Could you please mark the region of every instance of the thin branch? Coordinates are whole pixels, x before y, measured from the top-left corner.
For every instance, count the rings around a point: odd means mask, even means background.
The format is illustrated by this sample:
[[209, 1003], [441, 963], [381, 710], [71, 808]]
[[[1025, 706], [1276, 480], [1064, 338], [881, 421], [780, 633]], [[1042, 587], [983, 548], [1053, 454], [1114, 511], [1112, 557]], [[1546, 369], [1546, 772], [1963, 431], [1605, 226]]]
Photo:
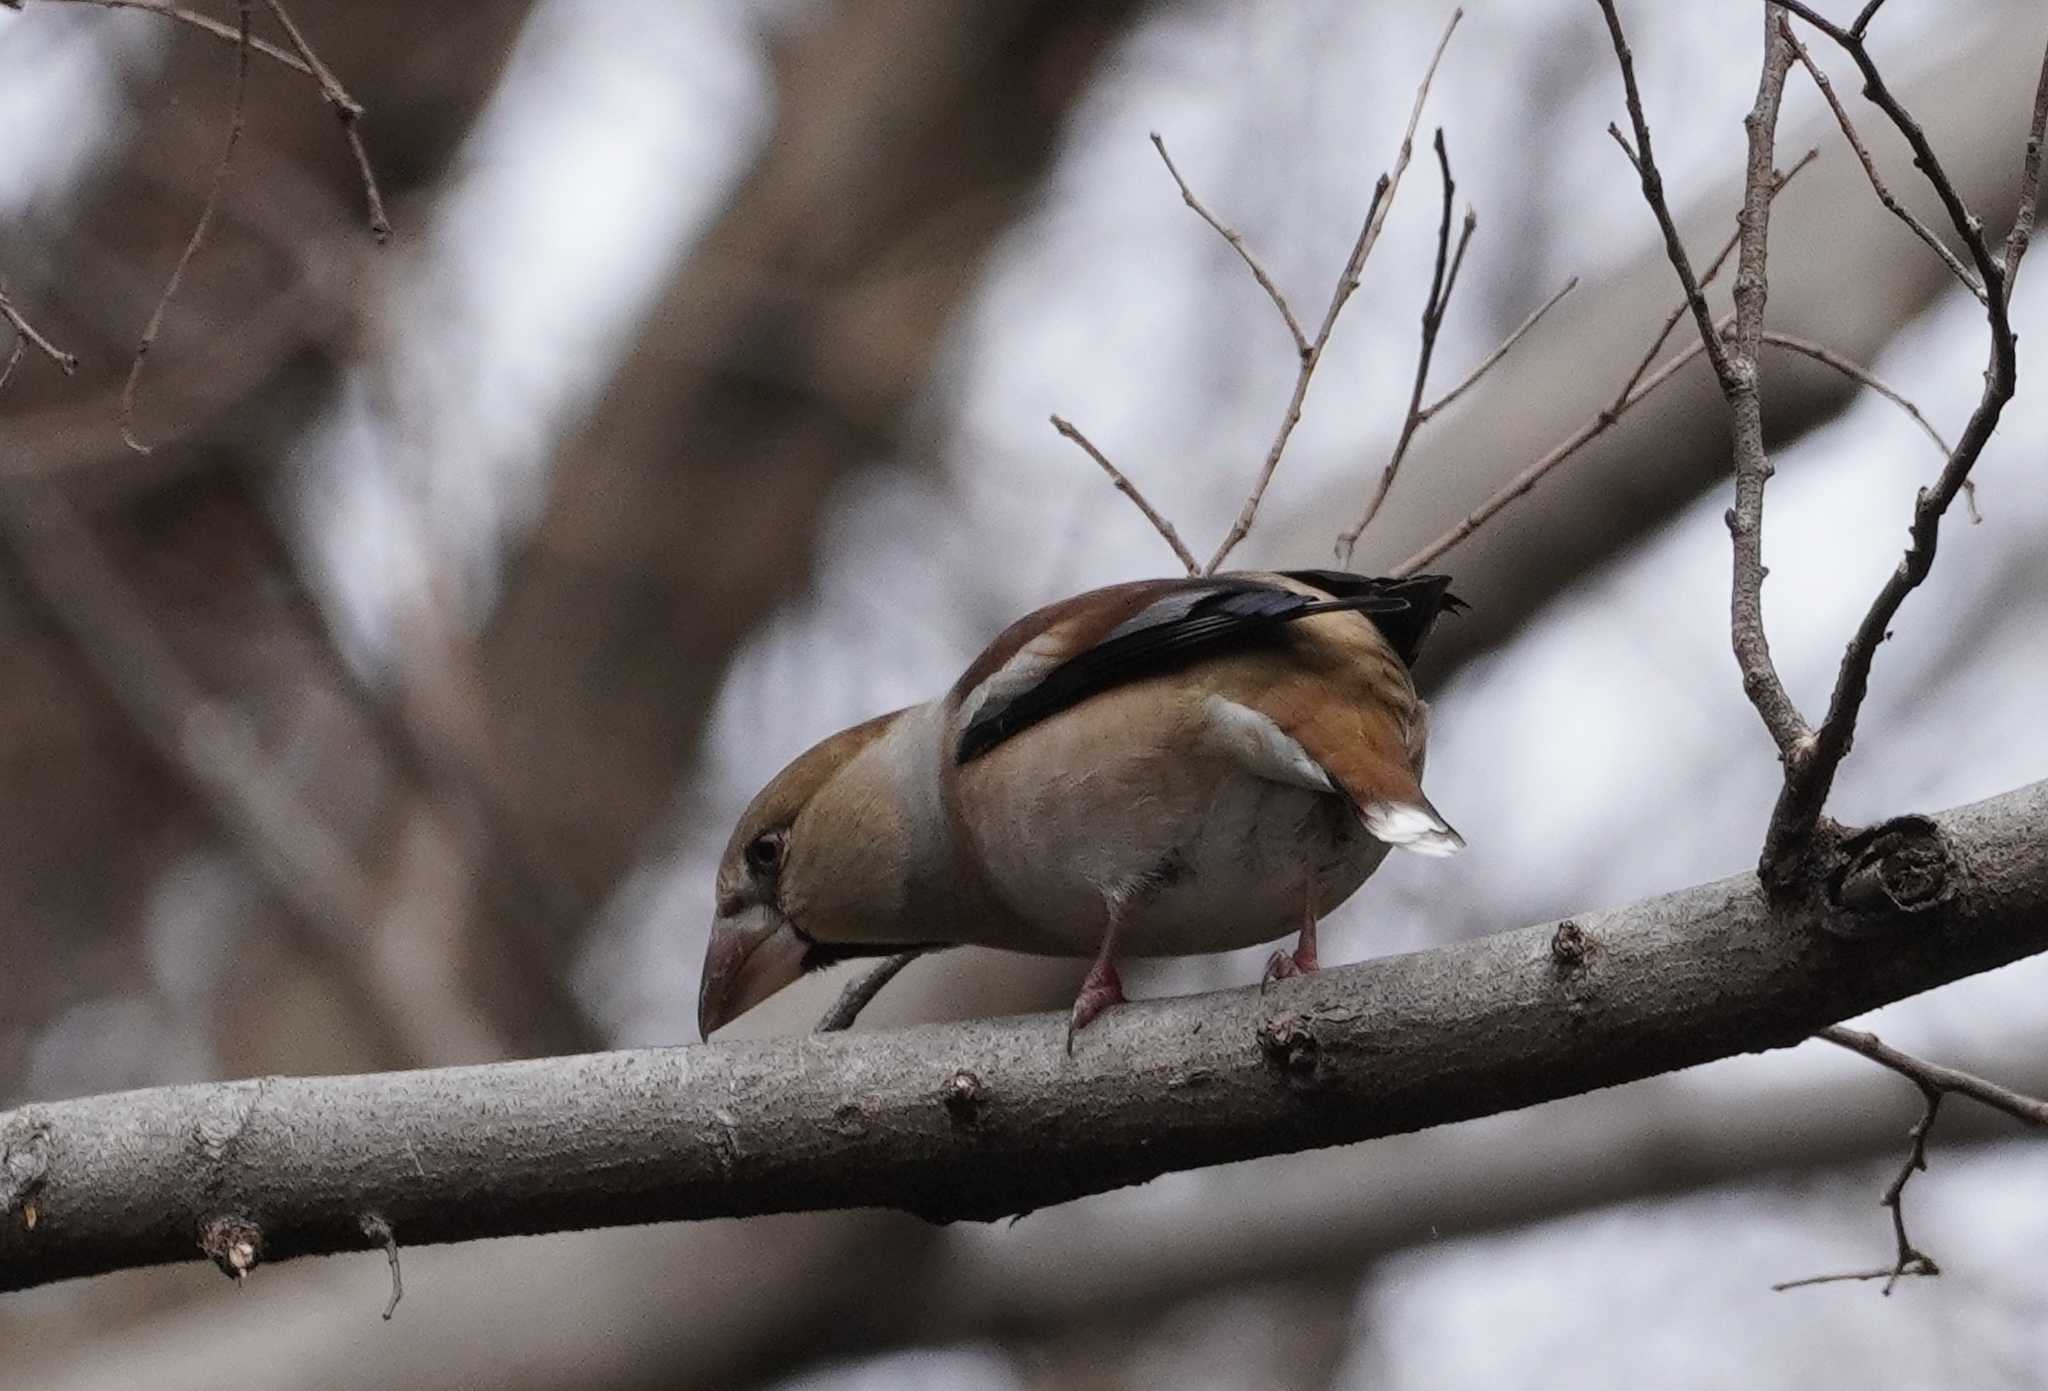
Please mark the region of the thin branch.
[[1623, 79], [1626, 107], [1636, 133], [1636, 143], [1633, 147], [1612, 123], [1607, 129], [1637, 171], [1646, 198], [1665, 238], [1667, 255], [1679, 279], [1713, 369], [1725, 392], [1731, 388], [1733, 371], [1685, 249], [1663, 194], [1661, 176], [1653, 159], [1650, 135], [1634, 73], [1632, 57], [1613, 0], [1599, 0]]
[[1468, 210], [1458, 240], [1455, 256], [1450, 256], [1450, 236], [1455, 188], [1441, 126], [1437, 129], [1433, 143], [1439, 166], [1442, 190], [1441, 213], [1431, 285], [1421, 315], [1420, 343], [1410, 397], [1400, 432], [1358, 523], [1338, 536], [1335, 549], [1338, 564], [1349, 567], [1358, 540], [1380, 511], [1419, 428], [1424, 423], [1423, 400], [1439, 330], [1469, 241], [1476, 230], [1476, 214]]
[[[134, 10], [154, 14], [177, 23], [184, 24], [231, 43], [240, 43], [237, 27], [165, 0], [53, 0], [53, 2], [78, 4], [111, 10]], [[318, 76], [300, 57], [259, 37], [251, 36], [247, 44], [254, 52], [295, 71], [310, 76]]]
[[1934, 445], [1945, 460], [1952, 452], [1950, 445], [1913, 402], [1867, 369], [1822, 344], [1781, 332], [1766, 330], [1761, 337], [1763, 342], [1807, 357], [1822, 364], [1890, 401], [1912, 420]]
[[1774, 138], [1785, 80], [1793, 57], [1776, 8], [1766, 3], [1764, 56], [1754, 105], [1745, 119], [1748, 141], [1743, 207], [1739, 223], [1733, 342], [1725, 345], [1714, 323], [1664, 195], [1628, 47], [1613, 0], [1600, 0], [1624, 82], [1625, 100], [1637, 140], [1633, 150], [1614, 132], [1638, 171], [1644, 196], [1665, 236], [1668, 257], [1677, 273], [1730, 410], [1736, 498], [1727, 515], [1733, 550], [1729, 632], [1745, 690], [1790, 772], [1806, 760], [1813, 742], [1811, 729], [1790, 697], [1771, 657], [1760, 596], [1766, 571], [1761, 556], [1763, 499], [1772, 468], [1764, 443], [1758, 362], [1767, 289], [1768, 228], [1771, 203], [1779, 181], [1774, 172]]
[[1968, 209], [1920, 125], [1892, 93], [1863, 41], [1863, 29], [1875, 11], [1874, 5], [1847, 31], [1815, 12], [1804, 0], [1774, 0], [1776, 7], [1796, 15], [1835, 41], [1856, 64], [1864, 80], [1863, 95], [1883, 112], [1907, 142], [1914, 155], [1914, 163], [1940, 201], [1970, 254], [1995, 320], [2003, 323], [2005, 295], [2001, 291], [2005, 276], [1984, 235], [1982, 222]]
[[358, 127], [364, 110], [312, 48], [279, 0], [263, 1], [287, 36], [291, 51], [237, 28], [167, 0], [54, 0], [63, 3], [83, 4], [111, 10], [133, 10], [155, 14], [233, 43], [313, 78], [339, 119], [364, 190], [369, 229], [379, 243], [387, 241], [392, 233], [379, 187]]
[[134, 429], [136, 399], [146, 359], [161, 328], [166, 313], [181, 284], [186, 271], [211, 227], [243, 128], [250, 54], [249, 33], [252, 0], [238, 0], [238, 41], [229, 128], [199, 218], [178, 259], [137, 346], [122, 393], [119, 418], [122, 440], [137, 453], [148, 454], [151, 449], [137, 438]]
[[1899, 1279], [1906, 1276], [1932, 1276], [1940, 1274], [1937, 1263], [1912, 1243], [1906, 1230], [1902, 1204], [1903, 1189], [1915, 1173], [1927, 1170], [1927, 1143], [1945, 1095], [1963, 1095], [2034, 1127], [2048, 1127], [2048, 1101], [2028, 1096], [1978, 1076], [1903, 1053], [1869, 1033], [1834, 1024], [1814, 1036], [1857, 1053], [1907, 1078], [1920, 1090], [1924, 1103], [1923, 1115], [1909, 1133], [1909, 1153], [1901, 1169], [1888, 1186], [1881, 1203], [1891, 1211], [1897, 1252], [1892, 1266], [1872, 1270], [1807, 1277], [1775, 1284], [1774, 1291], [1835, 1282], [1885, 1279], [1884, 1293], [1889, 1295]]
[[[1609, 429], [1634, 406], [1705, 351], [1698, 341], [1660, 368], [1645, 380], [1668, 338], [1690, 307], [1690, 300], [1680, 298], [1612, 401], [1565, 439], [1512, 478], [1470, 514], [1392, 570], [1396, 577], [1415, 573], [1456, 547], [1555, 469]], [[1773, 178], [1770, 191], [1773, 198], [1819, 156], [1817, 150], [1808, 150], [1791, 168]], [[1702, 289], [1712, 282], [1737, 247], [1739, 227], [1716, 255], [1699, 281]], [[1724, 318], [1714, 326], [1716, 334], [1724, 333], [1730, 321]]]
[[1850, 54], [1865, 77], [1865, 95], [1883, 110], [1914, 151], [1916, 165], [1948, 210], [1985, 287], [1989, 346], [1982, 393], [1935, 484], [1918, 493], [1909, 528], [1909, 543], [1900, 564], [1890, 574], [1847, 645], [1825, 717], [1804, 760], [1788, 764], [1787, 779], [1774, 808], [1764, 854], [1765, 868], [1785, 871], [1811, 843], [1838, 768], [1850, 750], [1874, 659], [1907, 595], [1925, 581], [1935, 558], [1942, 518], [1964, 487], [2017, 387], [2017, 338], [2010, 323], [2010, 299], [2020, 252], [2023, 256], [2036, 214], [2044, 133], [2048, 128], [2048, 51], [2044, 57], [2022, 163], [2019, 204], [2002, 259], [1991, 252], [1979, 219], [1968, 210], [1918, 124], [1889, 91], [1858, 33], [1840, 30], [1796, 0], [1785, 0], [1785, 6], [1828, 34]]
[[359, 130], [359, 123], [364, 111], [312, 49], [280, 0], [263, 1], [287, 36], [291, 46], [317, 80], [324, 98], [335, 112], [341, 124], [365, 192], [368, 224], [374, 238], [381, 243], [388, 241], [391, 231], [379, 188]]
[[1881, 176], [1873, 158], [1835, 92], [1829, 79], [1794, 33], [1788, 19], [1782, 22], [1782, 31], [1796, 58], [1804, 68], [1832, 111], [1842, 132], [1862, 165], [1869, 181], [1880, 202], [1902, 222], [1936, 254], [1964, 286], [1982, 303], [1986, 301], [1986, 290], [1980, 280], [1928, 226], [1895, 197]]
[[1836, 1025], [1819, 1031], [1814, 1036], [1856, 1053], [1911, 1080], [1922, 1089], [1963, 1096], [2033, 1127], [2048, 1127], [2048, 1102], [2013, 1090], [1971, 1073], [1926, 1060], [1892, 1047], [1870, 1033]]
[[920, 948], [888, 956], [850, 983], [814, 1027], [813, 1033], [826, 1034], [848, 1030], [864, 1009], [902, 970], [932, 949]]
[[1833, 1283], [1885, 1280], [1882, 1292], [1888, 1298], [1902, 1277], [1938, 1277], [1941, 1269], [1932, 1257], [1915, 1247], [1908, 1234], [1903, 1213], [1903, 1192], [1915, 1173], [1927, 1170], [1926, 1145], [1941, 1108], [1942, 1092], [1922, 1086], [1924, 1105], [1921, 1117], [1908, 1133], [1909, 1145], [1907, 1157], [1885, 1191], [1880, 1203], [1891, 1212], [1895, 1241], [1895, 1261], [1889, 1266], [1859, 1271], [1809, 1276], [1772, 1284], [1772, 1290], [1778, 1292]]
[[2039, 199], [2044, 148], [2044, 129], [2048, 129], [2048, 49], [2044, 49], [2043, 63], [2038, 80], [2028, 137], [2024, 148], [2020, 194], [2013, 224], [2009, 232], [2002, 259], [2009, 294], [2020, 264], [2030, 244], [2035, 225]]
[[1863, 36], [1879, 9], [1885, 4], [1887, 0], [1869, 0], [1850, 27], [1850, 33], [1859, 38]]
[[1064, 1012], [821, 1038], [813, 1035], [535, 1059], [486, 1066], [163, 1088], [29, 1106], [0, 1116], [0, 1175], [33, 1172], [0, 1202], [36, 1201], [40, 1223], [26, 1241], [19, 1220], [0, 1220], [0, 1290], [196, 1256], [194, 1236], [240, 1216], [267, 1262], [382, 1245], [360, 1228], [360, 1214], [376, 1213], [413, 1245], [560, 1229], [882, 1205], [937, 1219], [992, 1219], [1198, 1167], [1388, 1135], [1518, 1108], [1793, 1040], [1839, 1019], [2048, 949], [2048, 783], [1970, 807], [1899, 823], [1848, 870], [1889, 883], [1929, 886], [1913, 932], [1880, 952], [1816, 953], [1812, 918], [1846, 939], [1877, 930], [1853, 904], [1783, 905], [1758, 892], [1752, 873], [1573, 919], [1582, 952], [1560, 959], [1555, 922], [1319, 973], [1262, 995], [1257, 987], [1133, 1003], [1107, 1012], [1069, 1058]]
[[[25, 343], [37, 349], [52, 361], [67, 375], [74, 374], [79, 364], [77, 357], [59, 348], [17, 309], [4, 290], [0, 290], [0, 319], [4, 319], [14, 330], [17, 340], [16, 348]], [[15, 359], [11, 357], [8, 369], [10, 375]], [[6, 378], [0, 375], [0, 383]]]
[[1299, 354], [1305, 356], [1310, 350], [1310, 343], [1283, 295], [1262, 265], [1250, 251], [1239, 233], [1219, 220], [1195, 195], [1170, 156], [1160, 133], [1151, 132], [1150, 139], [1177, 186], [1185, 204], [1197, 214], [1228, 243], [1248, 268], [1259, 286], [1267, 295], [1282, 319]]
[[1455, 525], [1388, 572], [1397, 579], [1420, 571], [1460, 544], [1616, 423], [1631, 409], [1677, 375], [1680, 370], [1703, 354], [1705, 345], [1696, 341], [1640, 382], [1629, 395], [1600, 410], [1565, 439], [1527, 466]]
[[25, 354], [28, 341], [25, 336], [17, 334], [11, 347], [4, 365], [0, 365], [0, 391], [4, 389]]
[[1419, 423], [1425, 424], [1465, 394], [1481, 380], [1559, 303], [1576, 289], [1580, 283], [1578, 276], [1572, 276], [1562, 288], [1534, 310], [1460, 381], [1436, 400], [1420, 409]]
[[[1686, 316], [1691, 306], [1689, 300], [1682, 298], [1672, 308], [1642, 357], [1615, 397], [1616, 404], [1627, 398], [1658, 357], [1680, 319]], [[1699, 278], [1702, 291], [1715, 280], [1739, 244], [1741, 230], [1738, 216], [1738, 224]], [[1775, 198], [1794, 178], [1818, 158], [1818, 149], [1810, 149], [1786, 171], [1774, 175], [1770, 195]]]
[[1358, 287], [1363, 267], [1376, 245], [1404, 174], [1412, 158], [1413, 142], [1433, 79], [1453, 34], [1463, 15], [1462, 8], [1455, 8], [1449, 18], [1416, 91], [1411, 114], [1391, 170], [1377, 181], [1363, 224], [1336, 283], [1317, 332], [1302, 355], [1295, 386], [1272, 445], [1238, 515], [1202, 573], [1215, 573], [1248, 533], [1297, 423], [1312, 379], [1342, 308]]
[[1051, 423], [1060, 434], [1080, 447], [1106, 474], [1114, 486], [1128, 498], [1172, 549], [1190, 576], [1202, 574], [1200, 564], [1183, 542], [1170, 522], [1152, 506], [1133, 482], [1124, 474], [1076, 427], [1058, 414], [1050, 416]]

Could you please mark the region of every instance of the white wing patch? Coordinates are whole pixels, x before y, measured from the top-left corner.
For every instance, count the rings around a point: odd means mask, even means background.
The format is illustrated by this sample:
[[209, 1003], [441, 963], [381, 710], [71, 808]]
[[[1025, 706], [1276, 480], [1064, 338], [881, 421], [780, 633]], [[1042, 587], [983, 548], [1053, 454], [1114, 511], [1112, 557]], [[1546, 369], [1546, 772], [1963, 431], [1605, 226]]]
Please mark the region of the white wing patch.
[[1432, 857], [1448, 856], [1464, 848], [1465, 840], [1428, 805], [1383, 801], [1370, 804], [1361, 809], [1364, 824], [1369, 834], [1390, 845]]
[[1005, 663], [966, 694], [961, 703], [958, 724], [963, 730], [992, 707], [999, 709], [1035, 687], [1070, 655], [1065, 646], [1065, 633], [1056, 627], [1040, 635], [1024, 645]]
[[1208, 723], [1204, 734], [1212, 747], [1236, 759], [1251, 774], [1270, 781], [1327, 793], [1337, 789], [1329, 776], [1300, 743], [1284, 732], [1272, 719], [1261, 712], [1217, 694], [1209, 694], [1203, 704]]

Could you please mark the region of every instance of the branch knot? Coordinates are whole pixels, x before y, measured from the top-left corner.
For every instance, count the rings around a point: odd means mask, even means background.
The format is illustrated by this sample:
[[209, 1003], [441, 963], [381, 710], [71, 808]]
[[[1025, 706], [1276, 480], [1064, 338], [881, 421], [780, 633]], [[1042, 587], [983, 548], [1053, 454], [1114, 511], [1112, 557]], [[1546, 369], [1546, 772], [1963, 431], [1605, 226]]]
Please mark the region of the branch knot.
[[1852, 915], [1848, 920], [1831, 919], [1830, 931], [1840, 936], [1860, 938], [1880, 935], [1906, 926], [1900, 919], [1926, 913], [1947, 904], [1956, 895], [1958, 875], [1953, 848], [1937, 824], [1925, 816], [1909, 815], [1896, 818], [1859, 833], [1844, 843], [1842, 863], [1830, 880], [1829, 895], [1832, 902]]

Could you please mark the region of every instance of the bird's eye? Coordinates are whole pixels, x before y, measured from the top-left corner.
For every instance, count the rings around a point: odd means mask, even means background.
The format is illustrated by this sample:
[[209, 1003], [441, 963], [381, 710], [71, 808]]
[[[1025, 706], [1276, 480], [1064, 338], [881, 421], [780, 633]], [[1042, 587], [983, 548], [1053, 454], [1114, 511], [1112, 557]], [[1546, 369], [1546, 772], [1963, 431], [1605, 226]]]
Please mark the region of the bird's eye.
[[766, 832], [750, 841], [744, 851], [745, 860], [752, 870], [765, 875], [772, 873], [779, 867], [783, 853], [785, 837], [783, 832]]

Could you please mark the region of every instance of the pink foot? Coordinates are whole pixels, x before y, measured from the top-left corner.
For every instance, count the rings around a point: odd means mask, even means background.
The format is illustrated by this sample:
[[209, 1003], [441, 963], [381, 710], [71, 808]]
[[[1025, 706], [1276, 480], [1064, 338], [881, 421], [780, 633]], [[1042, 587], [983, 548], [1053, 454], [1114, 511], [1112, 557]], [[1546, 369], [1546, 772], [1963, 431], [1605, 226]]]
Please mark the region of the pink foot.
[[1073, 1004], [1067, 1036], [1067, 1052], [1072, 1054], [1074, 1036], [1109, 1007], [1126, 1002], [1120, 977], [1112, 961], [1106, 958], [1098, 958], [1081, 985]]
[[1291, 954], [1280, 950], [1275, 950], [1266, 964], [1261, 983], [1262, 991], [1278, 980], [1316, 972], [1319, 968], [1317, 949], [1316, 924], [1313, 916], [1305, 916], [1295, 950]]

